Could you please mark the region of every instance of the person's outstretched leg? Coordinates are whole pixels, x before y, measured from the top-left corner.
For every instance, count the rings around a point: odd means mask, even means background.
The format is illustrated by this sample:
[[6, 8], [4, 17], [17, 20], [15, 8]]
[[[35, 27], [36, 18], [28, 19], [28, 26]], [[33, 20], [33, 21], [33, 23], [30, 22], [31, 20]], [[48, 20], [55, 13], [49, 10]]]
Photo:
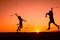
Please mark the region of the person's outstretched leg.
[[22, 27], [21, 25], [19, 31], [21, 31]]
[[52, 22], [49, 22], [48, 25], [48, 29], [46, 30], [50, 30], [50, 23]]
[[18, 33], [18, 28], [17, 31]]
[[59, 31], [59, 26], [54, 22], [53, 23], [58, 29]]
[[18, 31], [20, 26], [18, 26], [17, 33]]

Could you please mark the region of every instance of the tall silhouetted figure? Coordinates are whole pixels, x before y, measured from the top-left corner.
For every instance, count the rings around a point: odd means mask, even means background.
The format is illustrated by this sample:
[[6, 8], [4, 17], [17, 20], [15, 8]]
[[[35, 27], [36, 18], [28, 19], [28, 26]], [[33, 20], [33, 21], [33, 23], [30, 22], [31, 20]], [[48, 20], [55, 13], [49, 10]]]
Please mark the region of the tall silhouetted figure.
[[20, 15], [19, 17], [16, 13], [15, 15], [18, 17], [19, 21], [19, 25], [17, 31], [18, 33], [18, 29], [20, 31], [21, 30], [23, 26], [22, 22], [25, 21], [26, 23], [26, 20], [22, 19]]
[[50, 24], [53, 23], [59, 30], [59, 26], [55, 23], [53, 16], [53, 8], [50, 9], [52, 10], [48, 12], [50, 13], [46, 13], [46, 18], [48, 14], [49, 16], [49, 18], [50, 20], [48, 24], [49, 25], [47, 30], [50, 30]]

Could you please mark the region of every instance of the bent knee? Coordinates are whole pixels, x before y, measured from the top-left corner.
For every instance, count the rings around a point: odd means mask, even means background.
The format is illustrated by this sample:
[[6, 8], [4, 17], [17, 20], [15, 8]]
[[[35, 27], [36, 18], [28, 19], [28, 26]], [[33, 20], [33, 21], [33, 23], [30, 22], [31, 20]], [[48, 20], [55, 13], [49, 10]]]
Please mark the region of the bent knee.
[[22, 26], [19, 27], [22, 28]]

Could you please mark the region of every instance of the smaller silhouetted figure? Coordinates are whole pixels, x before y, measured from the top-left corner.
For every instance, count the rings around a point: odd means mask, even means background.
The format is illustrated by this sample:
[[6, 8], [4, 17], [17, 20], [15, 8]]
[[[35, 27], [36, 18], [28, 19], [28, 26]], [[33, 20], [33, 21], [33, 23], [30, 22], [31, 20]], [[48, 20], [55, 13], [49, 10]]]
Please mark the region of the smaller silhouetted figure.
[[21, 30], [23, 26], [22, 22], [25, 21], [26, 23], [26, 20], [22, 19], [20, 15], [19, 17], [16, 13], [15, 15], [18, 17], [19, 21], [19, 25], [17, 31], [18, 33], [18, 29], [20, 31]]
[[49, 16], [49, 18], [50, 20], [48, 24], [49, 25], [47, 30], [50, 30], [50, 24], [53, 23], [59, 30], [59, 26], [55, 23], [53, 16], [53, 8], [50, 9], [52, 10], [48, 12], [50, 13], [46, 13], [46, 18], [48, 14]]

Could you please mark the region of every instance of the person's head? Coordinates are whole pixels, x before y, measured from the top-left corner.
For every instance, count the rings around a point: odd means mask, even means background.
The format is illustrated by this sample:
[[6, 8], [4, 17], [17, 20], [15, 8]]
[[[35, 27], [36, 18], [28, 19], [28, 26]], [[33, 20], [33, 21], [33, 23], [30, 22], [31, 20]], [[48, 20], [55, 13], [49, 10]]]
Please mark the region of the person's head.
[[51, 9], [53, 9], [52, 7]]
[[21, 18], [21, 16], [18, 17]]

